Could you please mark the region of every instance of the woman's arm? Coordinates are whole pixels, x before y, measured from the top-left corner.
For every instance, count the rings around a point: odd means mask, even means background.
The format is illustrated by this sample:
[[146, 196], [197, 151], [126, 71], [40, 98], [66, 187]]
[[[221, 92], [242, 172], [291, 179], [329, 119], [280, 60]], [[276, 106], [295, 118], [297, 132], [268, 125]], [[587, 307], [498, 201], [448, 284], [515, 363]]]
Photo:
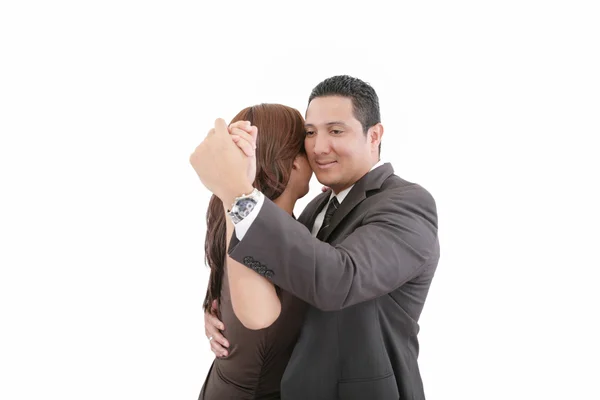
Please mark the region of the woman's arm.
[[[227, 276], [229, 284], [233, 309], [236, 316], [245, 327], [249, 329], [256, 330], [266, 328], [273, 324], [278, 317], [281, 311], [281, 303], [274, 286], [270, 281], [238, 262], [227, 256], [226, 260]], [[226, 215], [226, 234], [227, 238], [226, 242], [228, 247], [235, 228], [230, 218]]]

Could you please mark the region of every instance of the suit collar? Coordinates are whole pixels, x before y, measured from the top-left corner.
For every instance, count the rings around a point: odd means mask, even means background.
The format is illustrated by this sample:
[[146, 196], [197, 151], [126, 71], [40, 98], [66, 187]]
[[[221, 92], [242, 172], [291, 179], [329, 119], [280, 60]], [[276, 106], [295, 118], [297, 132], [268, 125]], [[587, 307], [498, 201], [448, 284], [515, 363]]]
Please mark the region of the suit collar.
[[[328, 227], [319, 235], [321, 240], [326, 241], [331, 233], [344, 218], [359, 204], [366, 198], [369, 191], [380, 189], [386, 179], [394, 173], [393, 168], [390, 163], [386, 163], [372, 170], [366, 174], [356, 182], [333, 216]], [[318, 213], [327, 202], [331, 193], [331, 189], [320, 196], [326, 195], [323, 200], [318, 201], [319, 207], [312, 217], [310, 222], [314, 222]]]
[[[353, 188], [354, 184], [353, 185], [337, 194], [335, 196], [338, 200], [340, 204], [342, 203], [351, 190]], [[380, 160], [373, 166], [369, 172], [370, 172], [384, 164], [384, 162]]]
[[298, 221], [305, 225], [310, 230], [314, 224], [315, 221], [318, 214], [328, 202], [332, 192], [331, 189], [325, 192], [320, 194], [312, 201], [301, 214]]

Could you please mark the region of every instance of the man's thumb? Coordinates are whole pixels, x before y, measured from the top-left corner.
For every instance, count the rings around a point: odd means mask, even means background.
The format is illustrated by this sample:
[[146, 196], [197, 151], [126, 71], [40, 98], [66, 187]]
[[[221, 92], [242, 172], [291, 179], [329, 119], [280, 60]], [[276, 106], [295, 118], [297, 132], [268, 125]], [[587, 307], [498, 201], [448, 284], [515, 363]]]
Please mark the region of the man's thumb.
[[225, 121], [221, 118], [217, 118], [215, 121], [215, 134], [220, 135], [225, 135], [229, 136], [228, 127]]

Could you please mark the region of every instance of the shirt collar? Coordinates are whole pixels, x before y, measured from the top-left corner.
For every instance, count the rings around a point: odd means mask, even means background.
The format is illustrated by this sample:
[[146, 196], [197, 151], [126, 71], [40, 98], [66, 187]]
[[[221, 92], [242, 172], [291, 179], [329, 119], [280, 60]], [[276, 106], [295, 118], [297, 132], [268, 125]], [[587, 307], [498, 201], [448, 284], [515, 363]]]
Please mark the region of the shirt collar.
[[[354, 185], [353, 185], [346, 189], [345, 189], [336, 195], [335, 195], [337, 198], [339, 203], [341, 204], [348, 194]], [[369, 173], [375, 169], [384, 164], [384, 161], [380, 160], [370, 169]], [[329, 201], [334, 196], [333, 191], [332, 191]]]

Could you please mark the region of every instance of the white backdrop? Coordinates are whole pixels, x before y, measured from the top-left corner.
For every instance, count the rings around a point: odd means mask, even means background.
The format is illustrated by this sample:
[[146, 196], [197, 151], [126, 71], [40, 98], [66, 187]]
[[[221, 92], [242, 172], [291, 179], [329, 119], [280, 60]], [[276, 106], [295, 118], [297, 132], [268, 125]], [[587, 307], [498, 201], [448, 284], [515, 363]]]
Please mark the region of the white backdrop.
[[[232, 2], [106, 0], [102, 2], [8, 0], [0, 4], [0, 399], [196, 399], [213, 357], [204, 334], [201, 306], [208, 274], [203, 259], [204, 219], [208, 198], [187, 159], [218, 116], [229, 120], [243, 107], [263, 102], [280, 102], [305, 111], [309, 91], [325, 77], [347, 73], [371, 83], [379, 94], [385, 131], [382, 156], [393, 164], [398, 175], [425, 186], [437, 199], [442, 257], [421, 320], [420, 365], [429, 400], [536, 399], [599, 399], [598, 266], [598, 146], [600, 98], [599, 13], [592, 1], [414, 2], [299, 2], [293, 5], [276, 1]], [[321, 187], [313, 180], [310, 194], [297, 205], [297, 214]]]

